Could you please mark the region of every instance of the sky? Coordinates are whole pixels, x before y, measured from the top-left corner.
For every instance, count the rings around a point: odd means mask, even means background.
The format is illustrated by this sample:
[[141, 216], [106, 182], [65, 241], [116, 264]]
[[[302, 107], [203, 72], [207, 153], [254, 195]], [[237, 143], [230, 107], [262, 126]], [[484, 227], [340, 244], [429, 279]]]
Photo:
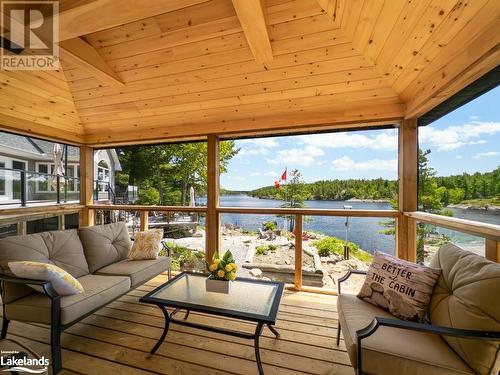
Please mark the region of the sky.
[[[236, 140], [236, 147], [241, 149], [237, 156], [230, 160], [227, 172], [221, 175], [221, 187], [232, 190], [250, 190], [264, 186], [273, 185], [285, 169], [291, 170], [298, 169], [306, 182], [331, 179], [363, 178], [368, 179], [376, 178], [397, 179], [397, 129], [346, 132]], [[490, 171], [500, 166], [500, 86], [427, 126], [419, 128], [419, 148], [430, 149], [429, 161], [439, 176]]]

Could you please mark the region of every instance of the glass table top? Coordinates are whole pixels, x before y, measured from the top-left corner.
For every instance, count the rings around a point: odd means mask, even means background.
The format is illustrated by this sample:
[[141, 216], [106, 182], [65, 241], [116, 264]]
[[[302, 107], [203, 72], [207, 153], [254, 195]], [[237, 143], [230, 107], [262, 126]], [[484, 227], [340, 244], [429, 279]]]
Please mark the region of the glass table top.
[[249, 279], [237, 279], [231, 282], [228, 294], [211, 292], [206, 292], [206, 275], [201, 274], [183, 273], [160, 287], [143, 298], [143, 302], [163, 303], [167, 306], [181, 307], [197, 307], [210, 312], [223, 315], [236, 316], [240, 315], [248, 317], [275, 319], [283, 291], [283, 283], [271, 282]]

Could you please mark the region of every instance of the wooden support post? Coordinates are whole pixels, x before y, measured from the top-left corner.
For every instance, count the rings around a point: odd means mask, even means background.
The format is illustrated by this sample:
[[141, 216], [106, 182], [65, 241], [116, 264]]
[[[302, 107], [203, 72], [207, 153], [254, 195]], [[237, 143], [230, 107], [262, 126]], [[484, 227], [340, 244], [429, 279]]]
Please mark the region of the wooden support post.
[[149, 211], [141, 211], [140, 214], [140, 231], [147, 231], [149, 227]]
[[216, 208], [219, 206], [219, 138], [215, 135], [212, 134], [207, 137], [207, 147], [208, 151], [207, 162], [207, 206], [205, 236], [206, 234], [206, 259], [210, 261], [215, 250], [220, 250], [220, 224], [219, 215]]
[[418, 185], [418, 140], [417, 119], [407, 119], [402, 122], [399, 129], [398, 168], [399, 192], [398, 203], [398, 207], [400, 214], [396, 221], [396, 243], [397, 255], [399, 258], [416, 262], [416, 222], [403, 215], [402, 212], [417, 211]]
[[17, 223], [17, 235], [25, 235], [27, 234], [27, 230], [26, 225], [27, 227], [27, 222], [25, 221], [21, 221]]
[[302, 229], [302, 221], [303, 217], [298, 213], [295, 217], [295, 224], [294, 228], [295, 238], [295, 288], [299, 291], [302, 287]]
[[65, 230], [65, 215], [63, 214], [61, 215], [59, 215], [58, 220], [58, 229], [61, 230]]
[[[94, 201], [93, 196], [93, 190], [94, 186], [93, 182], [94, 176], [94, 149], [83, 145], [80, 149], [80, 204], [87, 206], [93, 204]], [[82, 211], [80, 223], [81, 226], [90, 226], [94, 225], [94, 214], [92, 210], [86, 207]]]
[[490, 239], [485, 239], [485, 256], [486, 258], [495, 262], [500, 263], [500, 242]]

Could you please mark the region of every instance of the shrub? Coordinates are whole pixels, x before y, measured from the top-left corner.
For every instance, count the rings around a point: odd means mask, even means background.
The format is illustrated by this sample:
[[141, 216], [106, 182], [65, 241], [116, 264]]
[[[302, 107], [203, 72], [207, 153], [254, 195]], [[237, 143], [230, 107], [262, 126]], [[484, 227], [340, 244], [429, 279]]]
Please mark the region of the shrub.
[[256, 254], [263, 255], [267, 253], [269, 249], [270, 248], [266, 245], [261, 245], [256, 247]]
[[[344, 253], [344, 249], [345, 241], [335, 237], [325, 237], [322, 239], [314, 242], [313, 244], [316, 248], [318, 253], [321, 257], [327, 257], [333, 253], [341, 255], [345, 254]], [[350, 250], [350, 254], [355, 257], [364, 262], [371, 262], [372, 258], [372, 255], [365, 251], [360, 249], [355, 243], [347, 242]]]
[[268, 230], [275, 231], [277, 228], [276, 222], [272, 221], [269, 221], [264, 223], [264, 227], [266, 231]]
[[273, 252], [275, 252], [277, 250], [278, 246], [274, 244], [270, 244], [269, 246], [268, 244], [268, 249]]

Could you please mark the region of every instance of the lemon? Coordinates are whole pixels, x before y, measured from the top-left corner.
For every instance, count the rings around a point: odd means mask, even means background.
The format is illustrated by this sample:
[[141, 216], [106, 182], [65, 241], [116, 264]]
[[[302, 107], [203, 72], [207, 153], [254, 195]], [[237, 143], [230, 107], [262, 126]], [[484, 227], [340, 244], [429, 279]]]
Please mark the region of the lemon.
[[233, 270], [232, 264], [227, 264], [225, 267], [225, 271], [230, 272], [231, 272], [232, 268]]
[[212, 272], [216, 270], [217, 270], [218, 266], [218, 265], [214, 263], [209, 266], [209, 270]]
[[227, 279], [232, 281], [235, 280], [236, 276], [236, 273], [235, 272], [231, 272], [227, 275]]

